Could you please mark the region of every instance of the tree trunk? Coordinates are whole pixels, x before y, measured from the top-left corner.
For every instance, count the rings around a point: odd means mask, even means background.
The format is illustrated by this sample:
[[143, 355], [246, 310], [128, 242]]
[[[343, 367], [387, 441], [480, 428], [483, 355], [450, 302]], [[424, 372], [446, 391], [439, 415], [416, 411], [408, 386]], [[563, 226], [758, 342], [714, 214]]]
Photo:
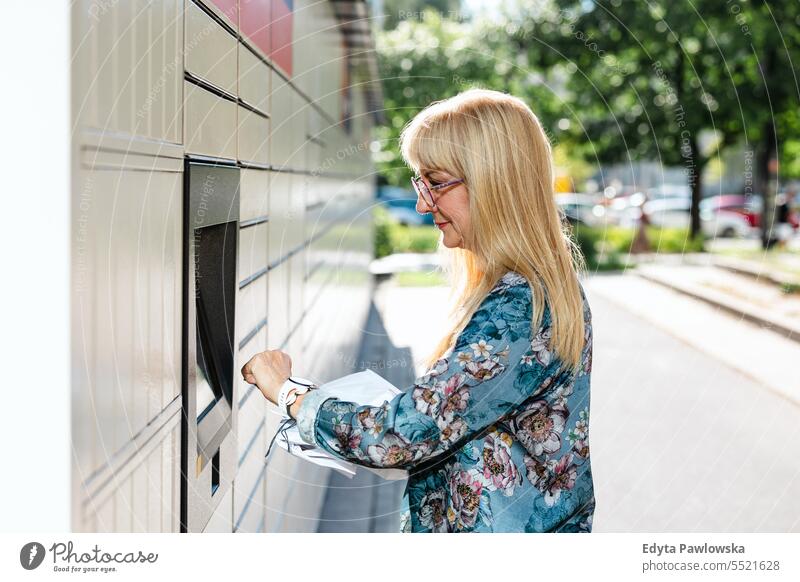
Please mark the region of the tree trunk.
[[757, 158], [757, 171], [759, 192], [762, 198], [761, 237], [762, 249], [769, 249], [775, 242], [774, 228], [775, 216], [775, 189], [777, 185], [776, 172], [773, 161], [776, 157], [776, 138], [775, 127], [772, 120], [768, 120], [765, 125], [762, 135], [762, 140]]
[[691, 159], [685, 161], [688, 173], [688, 180], [691, 193], [690, 220], [690, 228], [689, 237], [693, 240], [702, 233], [700, 218], [699, 204], [702, 198], [702, 173], [705, 163], [700, 154], [696, 134], [692, 133], [689, 139], [689, 144]]

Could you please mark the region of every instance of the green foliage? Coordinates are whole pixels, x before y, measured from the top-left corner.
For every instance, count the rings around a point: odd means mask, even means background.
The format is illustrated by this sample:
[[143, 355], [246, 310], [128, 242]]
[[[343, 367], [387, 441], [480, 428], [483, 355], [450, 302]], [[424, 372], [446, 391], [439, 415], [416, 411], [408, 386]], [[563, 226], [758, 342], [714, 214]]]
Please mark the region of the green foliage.
[[431, 103], [454, 95], [472, 87], [481, 87], [508, 92], [525, 99], [545, 122], [545, 130], [551, 134], [550, 125], [556, 114], [548, 116], [548, 112], [559, 110], [564, 104], [558, 104], [551, 90], [542, 84], [529, 83], [530, 72], [508, 35], [505, 25], [487, 21], [458, 21], [445, 18], [434, 11], [425, 11], [419, 18], [400, 21], [395, 29], [380, 33], [377, 40], [379, 62], [384, 90], [384, 106], [390, 123], [376, 129], [376, 138], [382, 149], [373, 156], [380, 172], [389, 184], [406, 186], [411, 175], [401, 159], [398, 140], [402, 129], [418, 112]]
[[373, 208], [374, 228], [374, 252], [377, 259], [388, 255], [392, 253], [391, 235], [390, 233], [392, 221], [388, 212], [384, 207], [377, 205]]
[[[627, 263], [626, 258], [630, 251], [635, 235], [635, 229], [617, 227], [597, 228], [578, 226], [574, 231], [575, 240], [580, 247], [586, 261], [587, 269], [591, 272], [601, 270], [612, 270], [624, 268]], [[661, 228], [649, 225], [646, 232], [651, 248], [651, 252], [658, 254], [679, 254], [695, 252], [702, 252], [704, 248], [704, 238], [700, 236], [694, 239], [690, 239], [688, 229], [676, 228]]]
[[402, 225], [393, 220], [386, 209], [381, 206], [376, 206], [373, 211], [375, 228], [374, 232], [375, 258], [381, 258], [396, 253], [410, 252], [417, 253], [432, 253], [437, 249], [440, 232], [436, 227], [427, 225], [419, 226], [410, 226]]

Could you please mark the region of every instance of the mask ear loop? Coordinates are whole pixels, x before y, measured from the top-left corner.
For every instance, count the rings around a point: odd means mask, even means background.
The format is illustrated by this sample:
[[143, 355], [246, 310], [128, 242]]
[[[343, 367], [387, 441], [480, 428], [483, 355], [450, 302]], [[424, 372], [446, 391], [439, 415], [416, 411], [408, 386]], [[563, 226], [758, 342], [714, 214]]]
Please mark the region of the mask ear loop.
[[285, 418], [282, 422], [275, 434], [273, 436], [269, 444], [267, 451], [265, 455], [265, 462], [269, 457], [274, 443], [279, 434], [283, 437], [285, 443], [289, 446], [287, 431], [291, 428], [296, 424], [296, 419], [292, 418]]

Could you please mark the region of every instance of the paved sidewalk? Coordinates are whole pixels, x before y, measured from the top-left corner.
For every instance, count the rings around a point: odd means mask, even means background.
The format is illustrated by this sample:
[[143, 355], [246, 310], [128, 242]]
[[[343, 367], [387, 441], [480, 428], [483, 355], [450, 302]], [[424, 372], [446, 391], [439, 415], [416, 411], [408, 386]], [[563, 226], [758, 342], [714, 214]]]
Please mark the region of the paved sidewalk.
[[713, 265], [683, 264], [660, 264], [650, 263], [639, 265], [634, 273], [641, 277], [660, 284], [725, 310], [734, 315], [781, 334], [790, 339], [800, 342], [800, 295], [783, 293], [780, 288], [771, 282], [736, 273]]
[[[352, 480], [332, 470], [317, 532], [371, 533], [376, 532], [395, 533], [400, 531], [400, 507], [406, 481], [387, 481], [365, 469], [360, 469]], [[392, 280], [381, 280], [376, 285], [355, 371], [371, 369], [399, 388], [406, 388], [412, 385], [415, 379], [414, 365], [409, 348], [397, 347], [392, 341], [384, 322], [386, 294]]]

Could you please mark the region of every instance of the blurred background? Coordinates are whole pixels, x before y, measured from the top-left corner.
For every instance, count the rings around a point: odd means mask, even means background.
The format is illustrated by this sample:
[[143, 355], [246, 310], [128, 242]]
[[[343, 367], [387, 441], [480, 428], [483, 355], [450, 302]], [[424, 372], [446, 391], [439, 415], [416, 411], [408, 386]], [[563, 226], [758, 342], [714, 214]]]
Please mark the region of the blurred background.
[[69, 467], [48, 470], [48, 479], [70, 481], [70, 527], [75, 531], [277, 532], [398, 531], [402, 482], [382, 481], [365, 470], [350, 478], [269, 448], [281, 416], [237, 371], [253, 354], [265, 349], [285, 349], [293, 359], [294, 375], [322, 382], [370, 368], [405, 390], [425, 371], [422, 362], [444, 332], [448, 290], [437, 251], [440, 235], [428, 215], [421, 215], [397, 143], [402, 127], [427, 104], [475, 86], [505, 91], [524, 99], [539, 116], [554, 150], [556, 199], [567, 231], [581, 247], [588, 267], [582, 279], [593, 310], [594, 348], [590, 428], [597, 505], [593, 531], [800, 532], [800, 106], [800, 3], [788, 0], [510, 1], [288, 0], [83, 0], [70, 3], [71, 193], [69, 227], [71, 434]]

